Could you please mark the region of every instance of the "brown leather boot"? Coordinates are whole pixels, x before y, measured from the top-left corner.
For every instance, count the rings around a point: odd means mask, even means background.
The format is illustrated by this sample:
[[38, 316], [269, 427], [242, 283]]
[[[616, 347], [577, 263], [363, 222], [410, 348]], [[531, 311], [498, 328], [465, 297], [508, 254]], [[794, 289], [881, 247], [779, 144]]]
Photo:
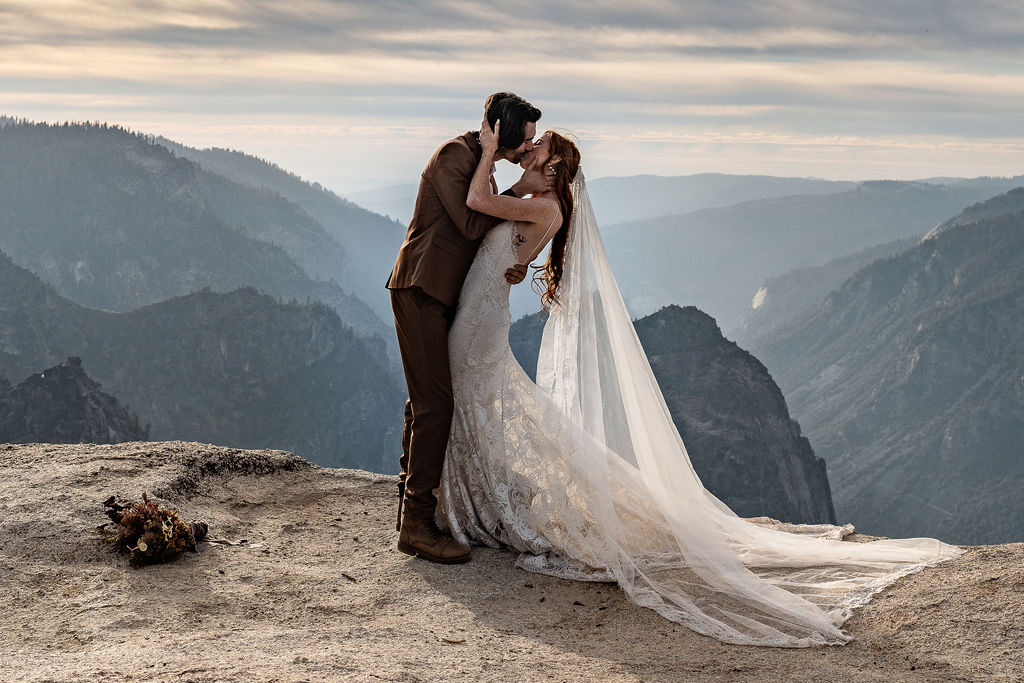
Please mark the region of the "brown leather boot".
[[402, 519], [398, 547], [401, 552], [422, 558], [432, 562], [444, 564], [455, 564], [468, 562], [471, 558], [470, 548], [440, 531], [432, 516], [424, 517], [412, 514], [411, 510], [406, 509]]

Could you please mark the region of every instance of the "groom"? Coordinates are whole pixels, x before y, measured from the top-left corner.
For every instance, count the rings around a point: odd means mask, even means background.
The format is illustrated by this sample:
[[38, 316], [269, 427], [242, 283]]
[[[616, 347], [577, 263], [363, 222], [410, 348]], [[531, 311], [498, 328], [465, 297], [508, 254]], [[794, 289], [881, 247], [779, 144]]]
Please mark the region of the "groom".
[[[484, 234], [501, 220], [468, 209], [466, 203], [470, 182], [482, 155], [477, 132], [468, 132], [441, 145], [431, 157], [421, 175], [413, 216], [388, 283], [409, 396], [405, 406], [398, 508], [399, 551], [446, 565], [470, 560], [470, 548], [440, 531], [434, 521], [437, 499], [432, 491], [439, 486], [453, 414], [453, 400], [448, 351], [448, 330], [454, 318], [459, 292]], [[501, 120], [499, 146], [492, 161], [505, 160], [518, 164], [531, 149], [541, 111], [513, 93], [493, 93], [484, 104], [489, 125]], [[542, 172], [529, 170], [504, 194], [520, 197], [542, 191], [548, 182]], [[525, 279], [526, 265], [507, 270], [506, 279], [514, 285]]]

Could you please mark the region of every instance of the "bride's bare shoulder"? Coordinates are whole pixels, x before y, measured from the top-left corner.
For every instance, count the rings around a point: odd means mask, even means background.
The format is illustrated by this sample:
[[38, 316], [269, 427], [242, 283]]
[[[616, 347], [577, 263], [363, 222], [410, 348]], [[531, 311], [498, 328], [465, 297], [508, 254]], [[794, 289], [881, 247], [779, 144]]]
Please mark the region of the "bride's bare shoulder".
[[548, 228], [552, 221], [560, 215], [560, 207], [556, 199], [548, 196], [542, 196], [538, 197], [528, 197], [523, 200], [529, 202], [534, 202], [534, 211], [530, 214], [535, 218], [530, 222], [529, 227], [538, 229], [543, 232]]

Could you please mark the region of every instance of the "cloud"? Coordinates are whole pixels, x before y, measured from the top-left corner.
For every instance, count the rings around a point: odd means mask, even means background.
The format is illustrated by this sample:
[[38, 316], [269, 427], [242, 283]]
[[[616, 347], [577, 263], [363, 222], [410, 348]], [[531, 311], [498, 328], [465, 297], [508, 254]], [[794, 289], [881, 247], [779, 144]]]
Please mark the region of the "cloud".
[[114, 0], [51, 0], [41, 3], [35, 0], [4, 0], [0, 5], [0, 15], [4, 20], [0, 27], [0, 34], [5, 42], [46, 41], [87, 41], [106, 40], [127, 35], [133, 31], [159, 29], [186, 29], [196, 31], [221, 30], [250, 30], [256, 25], [246, 21], [240, 4], [213, 0], [191, 0], [183, 2], [155, 1], [130, 5]]
[[[0, 0], [0, 113], [54, 119], [105, 119], [146, 124], [165, 123], [194, 140], [210, 140], [218, 131], [236, 141], [280, 135], [301, 149], [303, 133], [342, 141], [347, 133], [395, 150], [376, 156], [402, 160], [409, 150], [428, 153], [431, 137], [474, 125], [484, 95], [503, 88], [520, 92], [542, 107], [545, 123], [588, 132], [606, 153], [661, 164], [650, 172], [668, 172], [681, 154], [715, 145], [733, 154], [770, 145], [825, 155], [827, 146], [877, 155], [906, 139], [925, 146], [902, 148], [935, 159], [944, 151], [961, 164], [967, 153], [954, 145], [1005, 140], [1012, 150], [1024, 121], [1018, 110], [1024, 91], [1024, 4], [1011, 0], [909, 2], [816, 0], [643, 0], [626, 4], [618, 0], [523, 1], [498, 5], [477, 0], [351, 2], [347, 0], [151, 0], [143, 4], [108, 0]], [[660, 159], [638, 149], [657, 140], [673, 150]], [[369, 144], [358, 142], [348, 153], [373, 154]], [[603, 141], [607, 135], [620, 137], [620, 149]], [[339, 164], [379, 163], [354, 157]], [[999, 154], [995, 148], [976, 147], [974, 153]], [[259, 132], [245, 126], [285, 126]], [[874, 141], [845, 147], [843, 140]]]
[[1024, 6], [1014, 0], [937, 1], [896, 3], [889, 0], [862, 0], [856, 3], [816, 0], [754, 0], [669, 2], [550, 2], [531, 0], [499, 5], [482, 1], [454, 0], [420, 3], [386, 0], [371, 3], [328, 0], [293, 0], [285, 4], [272, 0], [160, 0], [127, 4], [119, 0], [2, 0], [0, 32], [6, 42], [33, 41], [103, 42], [125, 41], [241, 47], [347, 53], [402, 50], [467, 54], [506, 43], [527, 54], [566, 57], [624, 50], [672, 54], [687, 53], [773, 51], [810, 55], [838, 49], [870, 59], [881, 49], [903, 53], [932, 50], [1015, 54], [1024, 37]]

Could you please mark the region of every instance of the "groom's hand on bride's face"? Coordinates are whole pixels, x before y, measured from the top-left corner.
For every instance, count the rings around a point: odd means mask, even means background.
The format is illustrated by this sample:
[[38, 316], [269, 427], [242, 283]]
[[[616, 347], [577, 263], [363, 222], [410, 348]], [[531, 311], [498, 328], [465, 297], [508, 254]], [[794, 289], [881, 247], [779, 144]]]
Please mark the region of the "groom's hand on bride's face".
[[528, 270], [528, 264], [516, 264], [515, 266], [507, 270], [505, 274], [506, 280], [513, 285], [518, 284], [524, 280]]
[[515, 182], [514, 189], [517, 196], [521, 197], [528, 194], [535, 195], [550, 190], [552, 186], [552, 182], [554, 177], [553, 173], [548, 173], [546, 167], [537, 168], [531, 167], [524, 171], [519, 181]]

